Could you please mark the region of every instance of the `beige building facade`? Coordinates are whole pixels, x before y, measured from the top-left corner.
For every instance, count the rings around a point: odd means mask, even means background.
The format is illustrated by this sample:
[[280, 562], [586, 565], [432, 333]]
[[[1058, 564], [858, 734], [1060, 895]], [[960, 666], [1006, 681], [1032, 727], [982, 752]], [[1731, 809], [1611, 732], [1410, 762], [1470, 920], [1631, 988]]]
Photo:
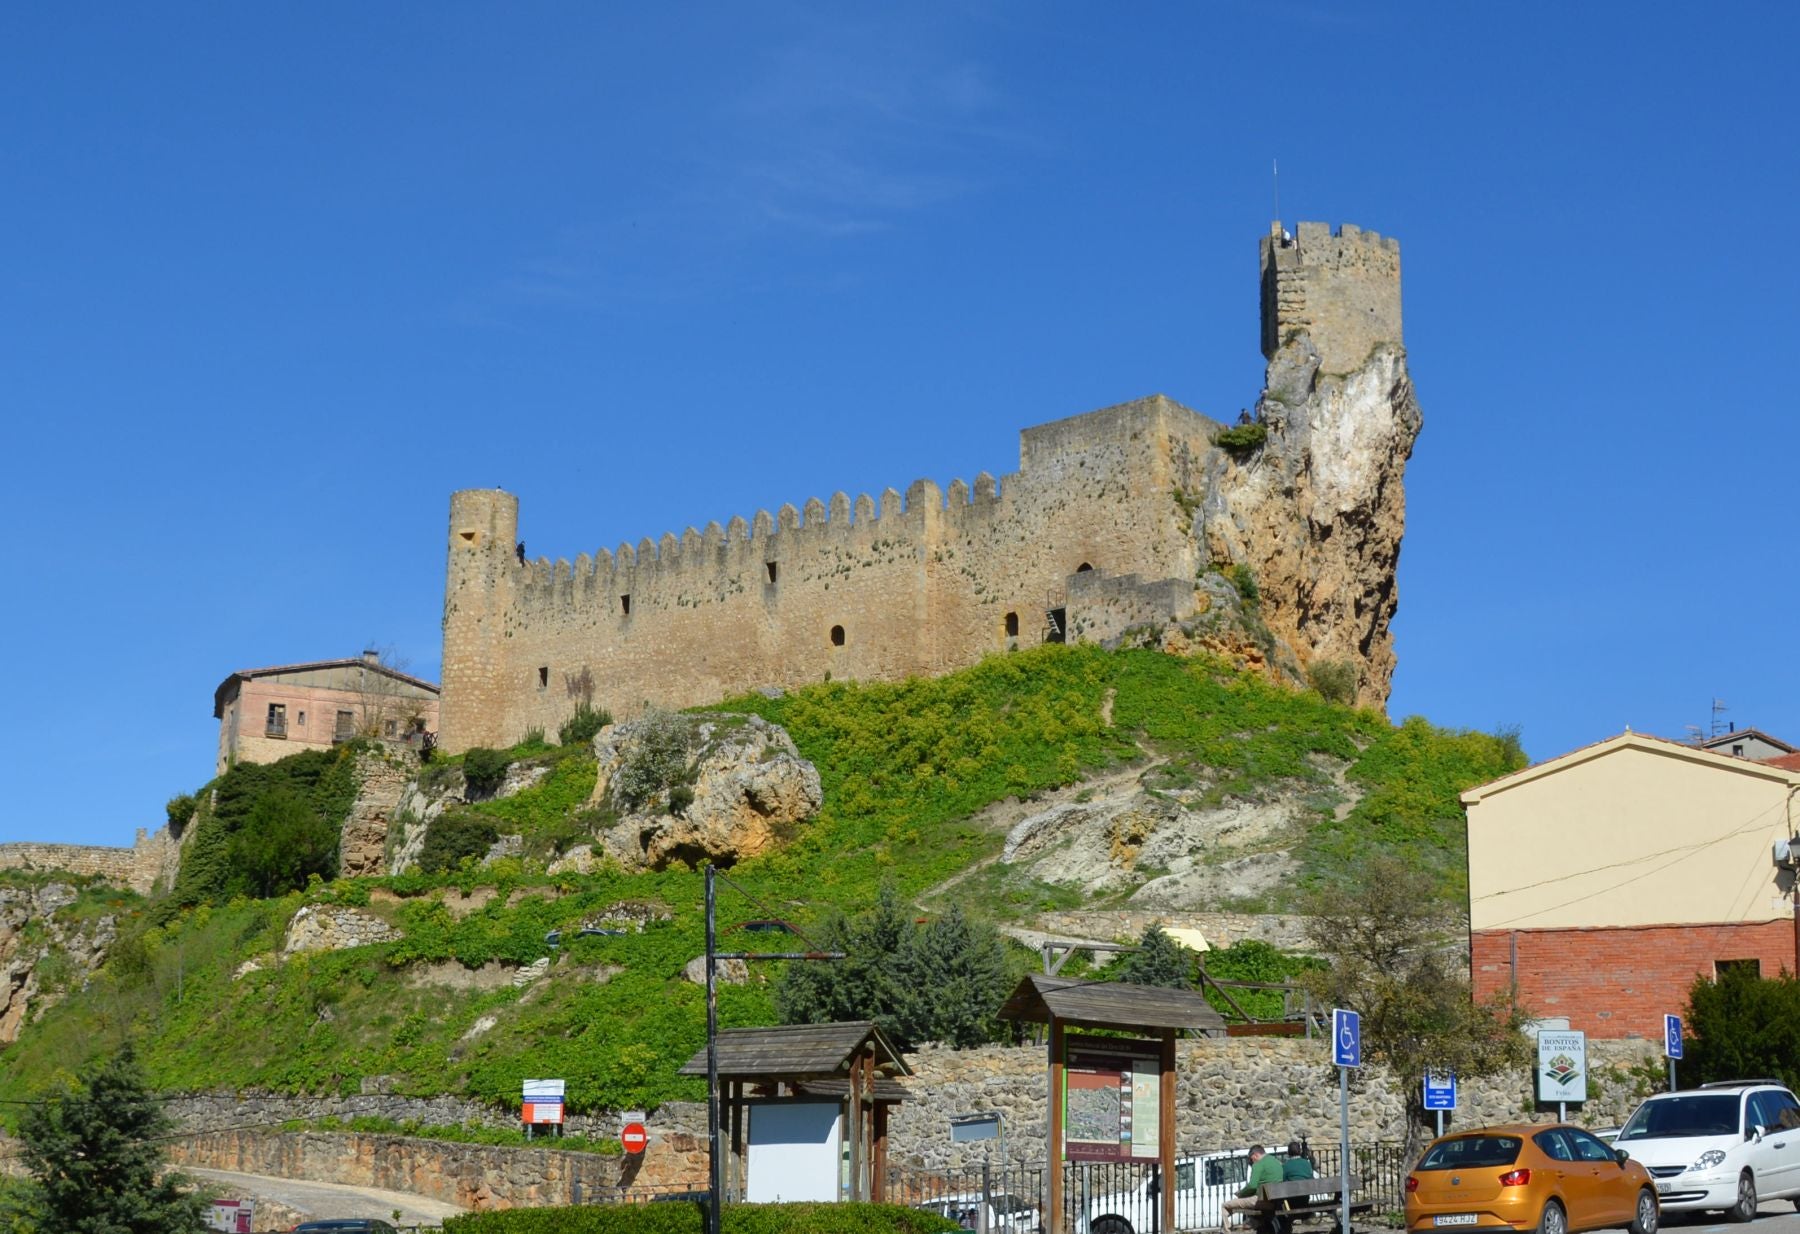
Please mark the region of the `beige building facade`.
[[269, 763], [305, 749], [326, 748], [361, 736], [417, 744], [439, 728], [439, 686], [382, 664], [379, 654], [371, 651], [354, 658], [242, 670], [229, 675], [215, 691], [214, 717], [220, 721], [216, 774], [238, 761]]
[[1781, 858], [1776, 843], [1793, 837], [1800, 773], [1640, 734], [1625, 733], [1467, 791], [1471, 949], [1474, 986], [1479, 997], [1514, 989], [1532, 1014], [1568, 1017], [1572, 1026], [1603, 1036], [1657, 1036], [1663, 1014], [1680, 1014], [1695, 977], [1713, 977], [1724, 964], [1754, 965], [1765, 976], [1795, 969], [1800, 930], [1794, 911], [1792, 863]]

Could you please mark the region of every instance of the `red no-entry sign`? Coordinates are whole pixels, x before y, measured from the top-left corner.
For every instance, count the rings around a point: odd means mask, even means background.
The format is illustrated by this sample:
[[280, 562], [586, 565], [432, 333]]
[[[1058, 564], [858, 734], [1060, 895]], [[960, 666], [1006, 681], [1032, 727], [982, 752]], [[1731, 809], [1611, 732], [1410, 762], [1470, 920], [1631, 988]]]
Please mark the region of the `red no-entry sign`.
[[647, 1144], [647, 1131], [642, 1123], [634, 1122], [627, 1124], [622, 1128], [620, 1138], [622, 1146], [627, 1153], [634, 1154], [643, 1153]]

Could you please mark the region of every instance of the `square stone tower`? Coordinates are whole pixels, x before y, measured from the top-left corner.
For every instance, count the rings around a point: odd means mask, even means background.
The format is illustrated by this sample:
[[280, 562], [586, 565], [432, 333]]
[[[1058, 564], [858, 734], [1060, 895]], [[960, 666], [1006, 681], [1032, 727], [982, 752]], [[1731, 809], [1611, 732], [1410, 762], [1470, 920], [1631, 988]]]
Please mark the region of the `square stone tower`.
[[1270, 360], [1281, 345], [1298, 332], [1307, 332], [1320, 356], [1322, 373], [1343, 374], [1359, 369], [1379, 343], [1403, 346], [1400, 289], [1399, 241], [1345, 223], [1335, 234], [1326, 223], [1302, 222], [1289, 234], [1277, 220], [1261, 242], [1262, 352]]

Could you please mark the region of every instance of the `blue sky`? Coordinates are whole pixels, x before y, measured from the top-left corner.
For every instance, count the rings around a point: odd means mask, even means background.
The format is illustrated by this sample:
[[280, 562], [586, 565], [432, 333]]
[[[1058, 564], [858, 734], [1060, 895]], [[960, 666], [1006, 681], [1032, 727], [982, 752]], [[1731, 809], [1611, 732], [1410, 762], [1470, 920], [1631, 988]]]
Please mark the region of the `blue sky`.
[[1402, 240], [1407, 343], [1427, 426], [1409, 469], [1393, 713], [1478, 729], [1516, 723], [1537, 758], [1631, 727], [1678, 737], [1721, 697], [1732, 719], [1800, 739], [1795, 657], [1778, 651], [1799, 593], [1784, 547], [1799, 426], [1788, 362], [1797, 332], [1795, 7], [1787, 5], [1033, 4], [12, 5], [0, 7], [0, 403], [6, 422], [3, 638], [13, 653], [0, 739], [7, 789], [0, 838], [122, 843], [212, 773], [211, 691], [232, 669], [392, 647], [415, 672], [436, 676], [448, 493], [496, 484], [518, 493], [530, 550], [561, 557], [807, 498], [1015, 469], [1019, 427], [1160, 391], [1222, 419], [1253, 403], [1260, 381], [1255, 243], [1272, 216], [1272, 158], [1285, 218], [1357, 223]]

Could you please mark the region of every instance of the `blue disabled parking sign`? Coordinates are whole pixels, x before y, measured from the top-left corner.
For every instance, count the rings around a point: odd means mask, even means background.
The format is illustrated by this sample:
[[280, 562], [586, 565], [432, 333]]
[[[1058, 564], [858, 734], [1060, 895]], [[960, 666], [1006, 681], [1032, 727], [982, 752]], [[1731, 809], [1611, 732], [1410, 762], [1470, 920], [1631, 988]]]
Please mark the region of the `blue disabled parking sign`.
[[1344, 1009], [1334, 1009], [1332, 1013], [1333, 1055], [1334, 1064], [1343, 1067], [1360, 1067], [1360, 1017], [1357, 1012]]
[[1454, 1110], [1457, 1105], [1457, 1090], [1455, 1073], [1451, 1071], [1427, 1071], [1424, 1076], [1423, 1091], [1423, 1108], [1429, 1111], [1442, 1110]]
[[1665, 1053], [1668, 1058], [1679, 1061], [1683, 1056], [1683, 1021], [1678, 1015], [1668, 1014], [1664, 1016], [1665, 1042]]

